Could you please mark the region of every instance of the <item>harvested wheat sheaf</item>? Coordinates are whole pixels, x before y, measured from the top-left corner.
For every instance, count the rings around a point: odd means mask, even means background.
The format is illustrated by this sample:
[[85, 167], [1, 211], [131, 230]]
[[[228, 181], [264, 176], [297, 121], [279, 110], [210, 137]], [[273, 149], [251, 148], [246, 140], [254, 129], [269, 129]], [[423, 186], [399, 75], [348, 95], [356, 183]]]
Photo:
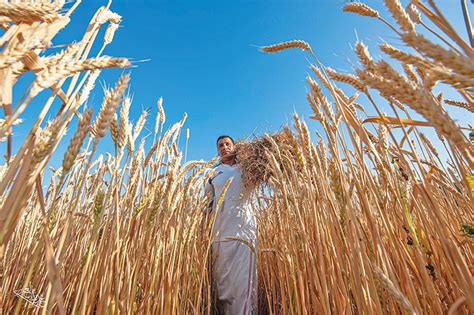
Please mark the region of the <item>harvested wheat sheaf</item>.
[[248, 189], [253, 190], [261, 186], [269, 183], [270, 178], [275, 177], [268, 159], [268, 154], [271, 153], [275, 154], [278, 150], [291, 149], [291, 144], [294, 140], [291, 130], [286, 126], [282, 131], [270, 135], [266, 135], [262, 137], [256, 138], [248, 142], [243, 141], [236, 143], [235, 153], [237, 162], [240, 164], [242, 170], [244, 186]]

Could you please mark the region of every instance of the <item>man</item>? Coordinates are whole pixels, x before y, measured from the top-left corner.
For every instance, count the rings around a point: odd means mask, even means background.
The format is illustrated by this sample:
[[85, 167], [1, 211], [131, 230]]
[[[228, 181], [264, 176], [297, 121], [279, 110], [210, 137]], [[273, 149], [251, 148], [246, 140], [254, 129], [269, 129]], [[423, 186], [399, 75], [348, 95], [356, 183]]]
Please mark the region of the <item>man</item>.
[[[215, 172], [206, 185], [206, 192], [210, 195], [212, 203], [211, 217], [215, 217], [212, 230], [213, 239], [212, 248], [212, 274], [217, 295], [219, 313], [223, 313], [227, 315], [242, 314], [257, 314], [257, 292], [256, 257], [257, 240], [256, 235], [256, 222], [250, 199], [251, 192], [244, 189], [241, 170], [235, 159], [234, 146], [234, 141], [230, 136], [224, 135], [217, 138], [217, 150], [221, 160], [215, 167]], [[222, 199], [221, 204], [217, 208], [217, 202], [229, 178], [232, 180]]]

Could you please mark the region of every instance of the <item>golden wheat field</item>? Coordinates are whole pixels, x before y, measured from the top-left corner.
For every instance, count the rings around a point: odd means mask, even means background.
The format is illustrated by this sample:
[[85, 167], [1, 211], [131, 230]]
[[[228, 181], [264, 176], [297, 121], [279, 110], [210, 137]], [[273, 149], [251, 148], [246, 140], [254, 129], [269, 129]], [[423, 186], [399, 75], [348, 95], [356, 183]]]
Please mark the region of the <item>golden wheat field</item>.
[[[448, 114], [451, 106], [461, 107], [469, 116], [474, 112], [474, 49], [451, 26], [433, 0], [412, 0], [406, 8], [397, 0], [383, 0], [395, 23], [362, 2], [348, 2], [343, 9], [346, 13], [361, 15], [360, 19], [378, 19], [406, 49], [395, 48], [388, 42], [370, 48], [361, 41], [353, 43], [357, 65], [352, 73], [340, 73], [322, 64], [308, 42], [299, 39], [259, 48], [270, 53], [296, 48], [312, 62], [307, 79], [307, 103], [325, 134], [315, 134], [296, 113], [291, 126], [239, 143], [237, 152], [247, 185], [255, 191], [259, 241], [258, 256], [259, 314], [474, 314], [474, 131], [471, 125], [460, 125]], [[158, 115], [151, 118], [145, 110], [134, 125], [129, 118], [131, 101], [126, 92], [130, 78], [127, 69], [132, 64], [128, 59], [104, 56], [122, 20], [109, 3], [98, 9], [80, 40], [51, 55], [48, 43], [67, 26], [80, 1], [66, 4], [62, 1], [0, 2], [0, 38], [0, 74], [2, 117], [0, 121], [1, 151], [6, 163], [0, 166], [0, 314], [213, 314], [208, 262], [212, 219], [202, 214], [208, 201], [201, 189], [215, 161], [185, 161], [177, 140], [188, 141], [189, 132], [182, 132], [186, 117], [164, 129], [166, 118], [161, 98], [157, 98]], [[117, 82], [108, 82], [100, 108], [84, 107], [102, 70], [126, 68]], [[17, 151], [12, 148], [12, 134], [29, 106], [42, 108]], [[12, 90], [21, 76], [33, 73], [31, 82], [19, 100], [12, 100]], [[53, 152], [64, 152], [61, 168], [55, 169], [49, 183], [43, 180]], [[146, 147], [142, 131], [146, 123], [153, 127], [153, 145]], [[438, 84], [455, 92], [457, 99], [447, 99], [433, 90]], [[434, 129], [442, 145], [436, 148], [421, 127]], [[113, 150], [104, 155], [96, 152], [101, 141], [113, 142]], [[47, 89], [49, 97], [41, 104], [36, 96]], [[90, 54], [93, 43], [102, 47], [97, 55]], [[66, 132], [73, 134], [69, 143], [61, 141]], [[366, 116], [367, 108], [376, 109], [377, 116]], [[52, 102], [60, 102], [60, 111], [53, 112]], [[436, 34], [437, 41], [429, 40], [427, 34]], [[412, 120], [413, 112], [421, 116], [422, 120]]]

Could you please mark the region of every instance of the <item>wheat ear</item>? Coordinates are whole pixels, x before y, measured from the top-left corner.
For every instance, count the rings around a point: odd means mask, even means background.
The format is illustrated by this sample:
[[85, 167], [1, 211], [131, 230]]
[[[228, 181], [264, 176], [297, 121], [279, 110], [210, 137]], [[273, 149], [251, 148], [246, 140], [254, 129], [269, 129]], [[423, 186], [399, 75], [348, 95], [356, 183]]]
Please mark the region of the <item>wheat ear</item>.
[[69, 171], [73, 164], [82, 145], [85, 138], [89, 131], [90, 124], [92, 113], [92, 109], [89, 108], [84, 111], [80, 120], [79, 121], [76, 133], [75, 133], [70, 142], [63, 159], [62, 166], [62, 177]]
[[379, 12], [371, 8], [364, 3], [358, 2], [352, 2], [346, 4], [343, 9], [343, 12], [349, 12], [358, 14], [362, 16], [365, 16], [377, 18], [379, 17]]
[[264, 46], [260, 47], [260, 50], [264, 52], [270, 52], [272, 53], [277, 52], [288, 49], [294, 48], [298, 48], [304, 50], [310, 51], [311, 49], [310, 45], [306, 42], [302, 40], [290, 40], [292, 41], [288, 41], [268, 46]]

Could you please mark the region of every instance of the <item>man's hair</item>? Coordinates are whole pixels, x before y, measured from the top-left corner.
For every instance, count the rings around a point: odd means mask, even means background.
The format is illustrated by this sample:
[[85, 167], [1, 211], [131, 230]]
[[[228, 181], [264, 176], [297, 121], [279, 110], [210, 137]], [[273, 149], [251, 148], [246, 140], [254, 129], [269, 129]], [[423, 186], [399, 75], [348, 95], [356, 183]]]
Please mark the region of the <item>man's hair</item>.
[[220, 140], [225, 138], [229, 138], [233, 144], [235, 144], [234, 139], [230, 136], [226, 135], [222, 135], [218, 137], [216, 141], [216, 144], [217, 146]]

